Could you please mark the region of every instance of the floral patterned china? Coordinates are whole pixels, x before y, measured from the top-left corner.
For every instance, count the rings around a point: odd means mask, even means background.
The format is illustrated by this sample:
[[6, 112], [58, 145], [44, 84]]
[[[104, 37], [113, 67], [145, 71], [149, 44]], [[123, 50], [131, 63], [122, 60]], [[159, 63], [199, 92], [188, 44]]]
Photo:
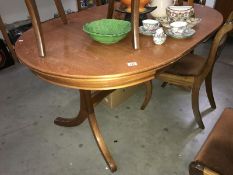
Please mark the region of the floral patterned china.
[[[188, 27], [191, 28], [195, 27], [195, 26], [201, 22], [201, 18], [190, 18], [184, 21], [188, 23]], [[165, 17], [161, 18], [156, 18], [156, 20], [158, 20], [162, 26], [166, 28], [170, 28], [170, 23], [167, 18], [168, 17]]]
[[151, 36], [157, 31], [155, 30], [149, 31], [143, 28], [145, 27], [141, 26], [139, 28], [139, 33], [147, 36]]
[[155, 44], [159, 45], [163, 44], [166, 40], [167, 35], [165, 33], [162, 27], [161, 27], [157, 29], [155, 33], [154, 35], [153, 33], [153, 40]]
[[166, 32], [167, 35], [173, 38], [178, 39], [183, 39], [192, 37], [196, 32], [194, 29], [189, 28], [185, 30], [182, 34], [183, 35], [178, 34], [178, 35], [173, 33], [171, 29], [167, 29]]
[[159, 26], [159, 21], [151, 19], [145, 19], [147, 20], [142, 20], [143, 28], [148, 31], [152, 31], [156, 30]]
[[174, 21], [176, 22], [172, 22], [170, 25], [171, 28], [170, 28], [173, 34], [177, 35], [181, 35], [186, 31], [187, 27], [187, 22], [181, 21]]
[[168, 6], [166, 10], [168, 21], [174, 22], [172, 21], [184, 21], [192, 17], [194, 17], [194, 8], [191, 6], [169, 6], [169, 8]]

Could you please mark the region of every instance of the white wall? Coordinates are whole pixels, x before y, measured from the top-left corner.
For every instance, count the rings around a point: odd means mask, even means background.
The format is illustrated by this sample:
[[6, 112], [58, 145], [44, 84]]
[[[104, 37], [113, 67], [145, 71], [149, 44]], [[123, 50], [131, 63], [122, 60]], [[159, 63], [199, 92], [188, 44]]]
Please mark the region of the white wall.
[[[4, 23], [11, 23], [16, 21], [21, 20], [27, 19], [28, 15], [27, 9], [25, 5], [24, 0], [0, 0], [0, 13], [3, 19]], [[55, 5], [53, 0], [36, 0], [36, 1], [39, 11], [40, 16], [42, 21], [49, 19], [53, 17], [54, 13], [57, 13]], [[77, 11], [77, 9], [76, 0], [62, 0], [63, 4], [65, 10], [70, 9], [73, 11]]]
[[206, 6], [213, 7], [214, 7], [215, 3], [216, 0], [206, 0]]

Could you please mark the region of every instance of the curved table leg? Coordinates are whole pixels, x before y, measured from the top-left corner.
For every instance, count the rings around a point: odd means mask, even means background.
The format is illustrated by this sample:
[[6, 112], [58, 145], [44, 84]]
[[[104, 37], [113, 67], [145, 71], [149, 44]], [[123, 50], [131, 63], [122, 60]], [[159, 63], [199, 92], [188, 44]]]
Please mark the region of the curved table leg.
[[54, 120], [54, 123], [57, 125], [67, 127], [72, 127], [77, 126], [84, 122], [88, 117], [88, 115], [84, 100], [85, 100], [83, 95], [80, 91], [80, 111], [77, 117], [73, 118], [65, 118], [59, 117]]
[[97, 122], [95, 114], [93, 105], [91, 99], [91, 92], [89, 91], [80, 90], [80, 94], [82, 94], [85, 96], [85, 100], [86, 106], [88, 112], [88, 116], [89, 124], [91, 128], [95, 139], [100, 151], [101, 152], [103, 157], [109, 168], [112, 172], [114, 172], [118, 169], [117, 168], [116, 164], [111, 155], [104, 141], [103, 136], [102, 136], [99, 128]]

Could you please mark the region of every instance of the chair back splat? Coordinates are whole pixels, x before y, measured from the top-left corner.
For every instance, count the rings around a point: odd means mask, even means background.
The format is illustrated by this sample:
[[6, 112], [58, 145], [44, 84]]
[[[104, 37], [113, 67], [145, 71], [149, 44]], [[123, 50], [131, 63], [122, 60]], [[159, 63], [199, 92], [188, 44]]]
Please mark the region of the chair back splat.
[[202, 69], [204, 75], [207, 75], [211, 69], [213, 69], [214, 64], [219, 56], [221, 52], [225, 42], [227, 38], [228, 33], [232, 31], [233, 29], [233, 11], [232, 11], [226, 22], [217, 33], [214, 39], [209, 53], [208, 60], [207, 59], [206, 65], [203, 70]]

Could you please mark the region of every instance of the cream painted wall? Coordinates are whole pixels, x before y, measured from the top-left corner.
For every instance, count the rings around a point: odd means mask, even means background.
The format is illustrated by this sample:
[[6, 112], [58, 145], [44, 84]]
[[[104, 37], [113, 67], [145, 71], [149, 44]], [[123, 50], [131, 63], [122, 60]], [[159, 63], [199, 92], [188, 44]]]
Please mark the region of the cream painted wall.
[[[0, 13], [5, 23], [11, 23], [16, 21], [19, 20], [27, 19], [28, 15], [27, 10], [25, 5], [24, 0], [0, 0]], [[39, 11], [41, 19], [41, 21], [47, 20], [48, 19], [53, 18], [54, 13], [56, 13], [56, 8], [53, 0], [36, 0], [36, 1]], [[70, 9], [73, 11], [77, 11], [77, 9], [76, 0], [62, 0], [63, 4], [65, 10]]]

